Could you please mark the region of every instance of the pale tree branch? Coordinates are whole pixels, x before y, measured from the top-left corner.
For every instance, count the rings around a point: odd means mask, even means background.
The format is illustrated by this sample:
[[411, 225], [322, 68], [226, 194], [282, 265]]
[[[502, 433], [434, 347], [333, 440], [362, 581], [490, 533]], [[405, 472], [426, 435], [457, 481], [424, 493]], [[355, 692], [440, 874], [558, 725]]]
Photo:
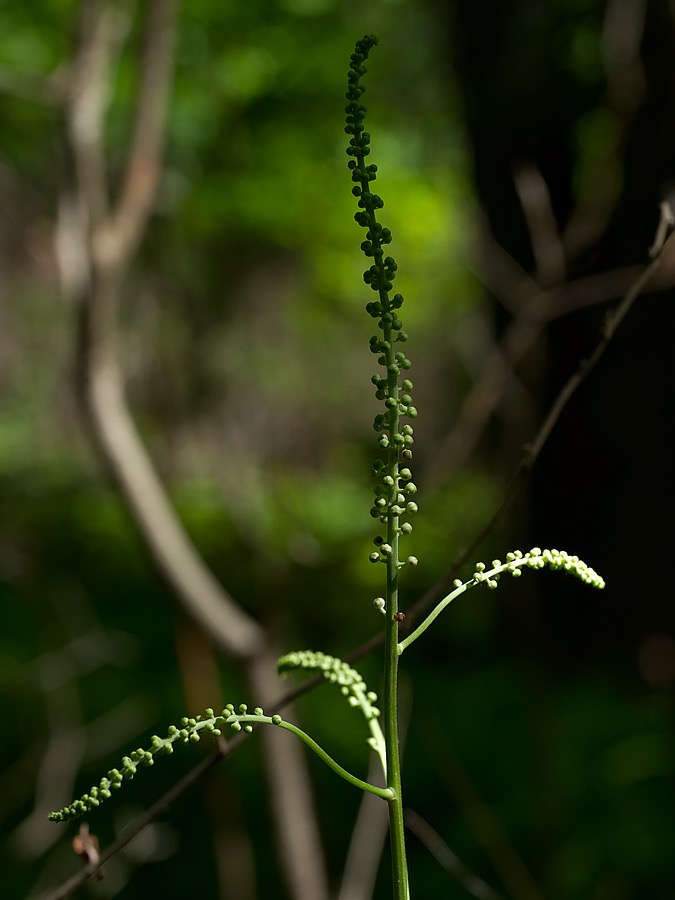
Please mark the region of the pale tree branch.
[[562, 283], [565, 278], [566, 263], [564, 250], [560, 237], [547, 185], [538, 167], [531, 163], [520, 167], [514, 173], [514, 183], [528, 227], [535, 264], [535, 280], [542, 288]]
[[[337, 900], [372, 900], [379, 866], [386, 841], [388, 828], [387, 806], [371, 793], [363, 792], [354, 828], [351, 837], [339, 893]], [[369, 783], [380, 783], [377, 779], [382, 777], [378, 761], [373, 753], [367, 777]]]
[[[122, 282], [129, 261], [146, 230], [162, 168], [162, 154], [169, 87], [172, 74], [176, 0], [148, 0], [133, 136], [118, 201], [107, 201], [104, 129], [110, 71], [118, 44], [120, 6], [107, 0], [84, 0], [71, 90], [66, 110], [74, 185], [61, 206], [64, 213], [57, 247], [63, 252], [64, 282], [80, 309], [78, 351], [78, 366], [82, 399], [96, 444], [159, 571], [189, 613], [228, 656], [241, 661], [253, 695], [271, 696], [270, 684], [275, 675], [272, 654], [263, 627], [236, 604], [203, 561], [178, 518], [137, 431], [127, 403], [118, 348], [118, 311]], [[265, 754], [276, 830], [283, 848], [282, 865], [292, 895], [298, 900], [310, 896], [323, 900], [327, 893], [322, 854], [302, 748], [294, 742], [285, 742], [283, 748], [273, 748]], [[79, 245], [82, 262], [75, 257]]]
[[601, 47], [607, 83], [608, 95], [612, 106], [623, 115], [629, 116], [637, 109], [645, 96], [646, 88], [645, 72], [640, 56], [640, 49], [643, 35], [647, 4], [647, 0], [607, 0], [601, 38]]
[[[337, 900], [371, 900], [374, 892], [381, 858], [386, 842], [389, 827], [387, 807], [373, 794], [364, 791], [359, 807], [346, 858], [343, 875]], [[403, 753], [407, 739], [410, 716], [410, 695], [401, 693], [399, 697], [399, 736], [401, 753]], [[367, 779], [372, 784], [384, 785], [384, 777], [379, 759], [376, 754], [372, 752]]]
[[[260, 733], [263, 746], [263, 763], [265, 767], [269, 802], [276, 822], [279, 860], [292, 896], [299, 899], [328, 900], [328, 891], [323, 859], [323, 851], [313, 809], [312, 791], [302, 747], [295, 737], [277, 728], [261, 728]], [[266, 702], [278, 688], [276, 673], [276, 660], [280, 654], [268, 648], [245, 663], [246, 676], [253, 696], [262, 698]]]
[[[80, 42], [74, 68], [74, 86], [68, 111], [71, 146], [74, 159], [75, 189], [80, 215], [70, 221], [81, 228], [82, 245], [88, 249], [88, 277], [80, 302], [79, 365], [84, 403], [96, 442], [159, 570], [192, 615], [230, 656], [241, 659], [253, 656], [264, 644], [264, 634], [260, 626], [234, 603], [199, 556], [174, 511], [134, 425], [125, 396], [117, 345], [117, 315], [122, 277], [132, 238], [137, 241], [147, 221], [149, 199], [139, 206], [129, 205], [129, 210], [120, 220], [107, 216], [103, 129], [107, 85], [110, 80], [112, 33], [118, 8], [109, 3], [85, 2]], [[138, 107], [150, 105], [150, 94], [157, 109], [151, 119], [154, 131], [163, 128], [168, 87], [157, 88], [159, 73], [167, 82], [172, 69], [162, 61], [161, 73], [145, 71], [170, 52], [171, 40], [162, 32], [163, 55], [147, 52], [147, 41], [140, 84], [150, 81], [154, 89], [140, 88], [146, 99]], [[174, 6], [173, 0], [152, 0], [150, 7], [163, 10], [148, 17], [147, 28], [159, 18], [167, 31]], [[142, 144], [154, 146], [158, 154], [161, 141], [144, 126]], [[149, 179], [157, 184], [157, 174]]]
[[122, 258], [127, 257], [135, 250], [151, 213], [162, 169], [162, 159], [165, 136], [165, 119], [174, 58], [173, 49], [177, 0], [165, 0], [165, 2], [151, 2], [148, 7], [141, 62], [141, 79], [138, 92], [131, 144], [117, 204], [112, 217], [111, 231], [117, 244], [116, 252]]

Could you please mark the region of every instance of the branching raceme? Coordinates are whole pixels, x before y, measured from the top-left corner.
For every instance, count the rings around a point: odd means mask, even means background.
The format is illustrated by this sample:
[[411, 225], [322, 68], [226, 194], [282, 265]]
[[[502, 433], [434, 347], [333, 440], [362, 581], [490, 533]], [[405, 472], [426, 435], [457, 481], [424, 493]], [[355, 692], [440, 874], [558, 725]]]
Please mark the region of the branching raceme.
[[372, 464], [375, 487], [371, 514], [384, 528], [375, 538], [370, 560], [385, 567], [383, 595], [375, 599], [375, 606], [385, 617], [384, 701], [381, 714], [376, 694], [369, 690], [357, 670], [338, 658], [310, 650], [291, 652], [278, 661], [278, 672], [283, 675], [295, 671], [319, 676], [336, 685], [349, 704], [363, 715], [369, 732], [367, 743], [379, 758], [386, 787], [370, 784], [344, 769], [309, 735], [279, 715], [266, 716], [261, 708], [229, 704], [217, 715], [212, 708], [194, 718], [183, 718], [179, 726], [170, 726], [166, 737], [153, 736], [149, 748], [135, 750], [84, 796], [48, 817], [54, 822], [68, 821], [94, 810], [139, 769], [153, 765], [157, 757], [172, 754], [176, 744], [197, 743], [205, 735], [219, 737], [224, 730], [251, 732], [256, 725], [274, 725], [294, 734], [346, 781], [387, 801], [389, 809], [393, 890], [395, 900], [407, 900], [410, 896], [405, 848], [397, 715], [399, 659], [453, 600], [473, 587], [496, 588], [502, 572], [518, 578], [524, 568], [561, 570], [596, 588], [604, 588], [604, 580], [577, 557], [556, 549], [508, 553], [505, 562], [476, 563], [472, 577], [464, 582], [454, 581], [453, 590], [436, 605], [419, 626], [399, 642], [397, 629], [404, 616], [399, 610], [399, 572], [406, 566], [417, 566], [416, 556], [400, 557], [399, 540], [413, 532], [409, 519], [417, 512], [416, 491], [411, 472], [413, 429], [409, 421], [418, 415], [411, 396], [413, 385], [406, 375], [411, 366], [410, 358], [398, 347], [408, 340], [398, 313], [404, 302], [402, 294], [390, 294], [398, 265], [384, 250], [392, 242], [391, 232], [377, 221], [377, 213], [385, 204], [371, 189], [378, 167], [365, 161], [370, 152], [370, 137], [364, 126], [366, 109], [360, 102], [365, 89], [360, 81], [366, 70], [364, 64], [377, 41], [373, 35], [359, 40], [351, 57], [348, 82], [345, 131], [350, 135], [348, 153], [354, 196], [358, 198], [357, 223], [367, 231], [361, 249], [372, 263], [364, 273], [364, 280], [378, 296], [365, 307], [380, 331], [369, 340], [382, 371], [372, 376], [376, 399], [382, 402], [385, 410], [375, 415], [374, 426], [382, 456]]
[[[153, 766], [156, 757], [173, 754], [174, 744], [198, 743], [204, 735], [220, 737], [223, 727], [228, 727], [233, 732], [253, 733], [253, 725], [264, 724], [278, 726], [296, 735], [334, 771], [350, 783], [385, 799], [389, 799], [391, 791], [367, 783], [348, 772], [336, 762], [308, 735], [296, 726], [282, 719], [280, 715], [267, 716], [259, 706], [250, 713], [246, 704], [240, 704], [237, 709], [233, 704], [228, 704], [219, 715], [208, 707], [203, 714], [193, 718], [183, 717], [179, 726], [170, 725], [165, 739], [153, 734], [149, 750], [140, 748], [123, 757], [121, 769], [111, 769], [97, 786], [92, 787], [89, 792], [63, 809], [49, 814], [49, 819], [56, 822], [62, 822], [78, 818], [96, 808], [112, 796], [113, 791], [120, 788], [125, 780], [132, 780], [140, 767]], [[371, 709], [371, 715], [377, 714], [377, 710], [372, 711], [369, 699], [365, 698], [364, 707]], [[365, 687], [359, 677], [359, 683]], [[301, 652], [297, 656], [306, 655]]]

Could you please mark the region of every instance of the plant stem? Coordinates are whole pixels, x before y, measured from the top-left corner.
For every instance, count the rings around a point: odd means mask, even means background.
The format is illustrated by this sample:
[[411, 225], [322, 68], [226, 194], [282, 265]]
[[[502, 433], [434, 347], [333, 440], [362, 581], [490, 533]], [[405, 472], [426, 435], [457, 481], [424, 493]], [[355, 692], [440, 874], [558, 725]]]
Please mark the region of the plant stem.
[[275, 723], [279, 727], [292, 733], [298, 737], [325, 763], [337, 774], [349, 783], [362, 790], [369, 792], [390, 802], [393, 800], [390, 787], [382, 788], [364, 781], [346, 770], [330, 757], [317, 742], [299, 728], [291, 723], [282, 720]]
[[[389, 423], [388, 470], [393, 482], [390, 491], [387, 542], [391, 547], [391, 553], [387, 556], [386, 596], [384, 714], [384, 728], [387, 764], [387, 783], [395, 795], [389, 802], [389, 814], [393, 893], [396, 900], [408, 900], [409, 892], [403, 814], [398, 718], [398, 624], [396, 616], [398, 609], [399, 539], [400, 534], [399, 517], [390, 510], [397, 503], [398, 485], [398, 446], [394, 439], [400, 428], [398, 404], [390, 410]], [[384, 340], [390, 345], [386, 353], [388, 366], [394, 363], [393, 337], [390, 326], [384, 328]], [[388, 370], [388, 395], [398, 401], [398, 378]], [[385, 309], [388, 305], [387, 294], [381, 288], [380, 293]], [[376, 263], [381, 264], [382, 250], [375, 254]]]
[[[381, 479], [375, 490], [376, 499], [370, 514], [388, 527], [386, 543], [379, 534], [374, 542], [380, 549], [370, 555], [372, 563], [386, 563], [386, 582], [384, 603], [381, 607], [385, 612], [384, 727], [387, 785], [393, 796], [388, 799], [394, 900], [409, 900], [409, 893], [403, 815], [398, 724], [398, 622], [403, 616], [399, 613], [398, 574], [403, 564], [399, 559], [399, 539], [403, 529], [407, 534], [413, 529], [408, 522], [401, 525], [400, 516], [416, 511], [416, 504], [406, 499], [417, 491], [407, 465], [400, 469], [400, 460], [411, 458], [412, 426], [400, 426], [402, 414], [414, 418], [418, 412], [411, 404], [412, 383], [407, 378], [401, 383], [406, 393], [400, 394], [398, 380], [402, 369], [408, 370], [412, 364], [403, 352], [394, 350], [396, 343], [408, 340], [397, 313], [403, 302], [402, 294], [389, 295], [397, 268], [395, 261], [390, 255], [385, 257], [383, 248], [391, 242], [391, 231], [377, 222], [376, 211], [384, 206], [383, 199], [371, 191], [371, 184], [376, 178], [377, 166], [365, 162], [369, 152], [370, 135], [364, 128], [366, 109], [360, 101], [365, 89], [359, 80], [367, 71], [364, 64], [377, 41], [374, 35], [365, 35], [357, 44], [351, 58], [348, 76], [346, 133], [351, 135], [347, 151], [353, 184], [352, 193], [359, 198], [355, 221], [367, 230], [367, 238], [360, 246], [367, 257], [373, 257], [373, 263], [364, 273], [364, 282], [379, 293], [379, 301], [368, 303], [365, 309], [383, 331], [381, 340], [376, 334], [370, 341], [371, 351], [378, 354], [378, 363], [386, 368], [386, 377], [373, 376], [377, 399], [384, 401], [386, 412], [375, 417], [374, 428], [381, 435], [377, 443], [387, 454], [386, 466], [378, 459], [373, 468], [373, 475], [380, 473]], [[410, 565], [417, 563], [414, 557], [408, 557]]]

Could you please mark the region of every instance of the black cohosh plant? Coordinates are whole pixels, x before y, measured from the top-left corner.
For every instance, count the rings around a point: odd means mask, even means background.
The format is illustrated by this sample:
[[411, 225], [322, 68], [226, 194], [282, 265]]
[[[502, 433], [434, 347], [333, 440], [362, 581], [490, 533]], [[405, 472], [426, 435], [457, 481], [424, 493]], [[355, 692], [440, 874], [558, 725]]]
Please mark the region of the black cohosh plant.
[[361, 711], [369, 733], [366, 741], [379, 760], [385, 787], [374, 785], [343, 769], [311, 736], [278, 714], [266, 715], [262, 709], [229, 703], [218, 713], [209, 708], [195, 718], [183, 718], [178, 726], [170, 726], [166, 737], [153, 736], [148, 749], [136, 749], [78, 800], [49, 816], [56, 823], [74, 819], [95, 809], [143, 766], [151, 766], [159, 756], [171, 754], [175, 745], [198, 742], [204, 735], [219, 736], [223, 730], [251, 732], [256, 725], [272, 725], [293, 733], [341, 777], [354, 786], [377, 796], [389, 805], [393, 895], [398, 900], [410, 898], [404, 831], [397, 709], [399, 659], [456, 597], [477, 586], [495, 589], [503, 572], [518, 578], [525, 568], [562, 570], [597, 588], [605, 587], [602, 578], [578, 558], [561, 551], [533, 549], [508, 553], [504, 562], [476, 563], [472, 574], [466, 581], [455, 580], [452, 591], [444, 597], [417, 627], [399, 640], [399, 626], [404, 617], [399, 605], [399, 581], [402, 568], [418, 565], [415, 556], [401, 554], [401, 540], [412, 533], [411, 519], [417, 512], [417, 487], [412, 479], [413, 427], [417, 412], [412, 400], [413, 383], [406, 375], [412, 364], [403, 348], [408, 337], [398, 313], [404, 302], [402, 294], [392, 292], [398, 264], [384, 250], [392, 242], [392, 233], [376, 219], [385, 203], [371, 188], [377, 176], [377, 166], [366, 162], [370, 152], [370, 136], [364, 126], [366, 109], [361, 102], [366, 59], [377, 42], [373, 35], [359, 40], [351, 57], [346, 100], [349, 167], [358, 209], [354, 219], [367, 233], [360, 247], [371, 263], [364, 273], [364, 280], [376, 296], [365, 309], [377, 323], [378, 331], [369, 341], [381, 369], [372, 378], [376, 398], [384, 407], [373, 419], [380, 455], [373, 464], [374, 500], [370, 513], [381, 527], [369, 558], [383, 569], [382, 594], [373, 601], [384, 622], [384, 690], [382, 707], [354, 667], [325, 653], [306, 650], [289, 653], [277, 661], [280, 674], [296, 670], [320, 675], [337, 686], [352, 707]]

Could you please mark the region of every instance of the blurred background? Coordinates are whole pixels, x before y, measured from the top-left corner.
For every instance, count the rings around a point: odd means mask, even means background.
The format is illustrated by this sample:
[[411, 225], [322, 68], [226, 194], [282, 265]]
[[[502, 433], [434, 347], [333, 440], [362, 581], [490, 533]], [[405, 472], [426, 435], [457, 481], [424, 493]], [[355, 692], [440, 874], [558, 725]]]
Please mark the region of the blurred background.
[[[308, 647], [343, 656], [378, 631], [379, 567], [371, 566], [370, 465], [375, 455], [368, 299], [342, 128], [347, 65], [356, 38], [376, 32], [365, 95], [384, 224], [391, 228], [418, 410], [414, 467], [421, 510], [405, 549], [421, 559], [404, 581], [404, 610], [445, 573], [495, 511], [524, 452], [562, 386], [597, 344], [603, 323], [647, 263], [663, 202], [675, 184], [675, 10], [667, 0], [503, 0], [263, 0], [255, 4], [122, 2], [0, 1], [0, 657], [0, 818], [3, 897], [45, 897], [81, 865], [70, 847], [78, 826], [52, 825], [45, 815], [82, 793], [124, 755], [187, 714], [231, 701], [258, 704], [245, 663], [186, 610], [185, 593], [160, 564], [103, 438], [90, 407], [98, 349], [113, 337], [132, 420], [193, 546], [248, 618], [282, 651]], [[600, 363], [564, 410], [525, 487], [477, 551], [483, 560], [535, 544], [575, 552], [606, 577], [604, 593], [547, 572], [461, 598], [404, 657], [406, 801], [489, 892], [455, 866], [446, 871], [415, 833], [408, 838], [415, 897], [507, 897], [516, 900], [667, 900], [675, 883], [675, 608], [668, 574], [675, 495], [672, 444], [675, 261], [666, 246], [660, 268], [623, 323]], [[199, 896], [242, 899], [304, 896], [288, 885], [269, 814], [259, 735], [198, 783], [106, 865], [106, 876], [79, 889], [85, 897]], [[137, 99], [146, 73], [165, 72], [167, 118], [139, 117], [164, 138], [149, 156], [158, 182], [114, 273], [97, 256], [96, 244], [127, 184]], [[309, 763], [330, 896], [337, 897], [360, 797], [312, 759]], [[365, 778], [368, 762], [363, 723], [324, 686], [301, 699], [294, 715], [345, 766]], [[103, 846], [210, 751], [205, 742], [162, 761], [87, 820]], [[141, 55], [150, 16], [163, 13], [165, 67]], [[89, 330], [101, 285], [113, 286], [113, 312], [102, 331]], [[341, 900], [390, 896], [386, 851], [374, 887], [339, 894]], [[379, 689], [379, 650], [358, 663], [370, 687]], [[99, 104], [104, 131], [90, 136], [84, 98]], [[87, 152], [104, 169], [87, 178]], [[378, 841], [365, 850], [377, 872]]]

